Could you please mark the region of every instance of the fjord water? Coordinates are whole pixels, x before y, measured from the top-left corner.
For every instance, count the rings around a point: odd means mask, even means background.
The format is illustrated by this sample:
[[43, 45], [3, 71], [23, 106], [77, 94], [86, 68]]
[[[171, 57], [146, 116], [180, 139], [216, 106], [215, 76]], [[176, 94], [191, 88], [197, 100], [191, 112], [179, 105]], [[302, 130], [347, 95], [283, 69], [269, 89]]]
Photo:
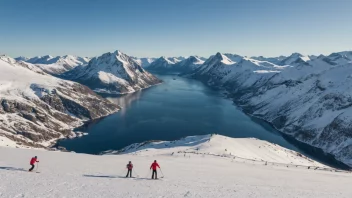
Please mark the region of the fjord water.
[[195, 80], [169, 75], [157, 76], [165, 82], [161, 84], [139, 92], [120, 96], [106, 96], [109, 100], [121, 106], [122, 110], [103, 119], [91, 123], [83, 129], [90, 134], [81, 138], [62, 140], [57, 144], [69, 150], [82, 153], [97, 154], [103, 151], [110, 150], [117, 150], [134, 143], [138, 143], [149, 140], [175, 140], [185, 136], [208, 134], [215, 133], [231, 137], [240, 138], [252, 137], [278, 144], [284, 147], [304, 153], [311, 157], [328, 164], [335, 164], [336, 161], [319, 150], [285, 136], [285, 137], [265, 122], [249, 117], [236, 107], [231, 100], [224, 98], [220, 91], [212, 90], [200, 82]]

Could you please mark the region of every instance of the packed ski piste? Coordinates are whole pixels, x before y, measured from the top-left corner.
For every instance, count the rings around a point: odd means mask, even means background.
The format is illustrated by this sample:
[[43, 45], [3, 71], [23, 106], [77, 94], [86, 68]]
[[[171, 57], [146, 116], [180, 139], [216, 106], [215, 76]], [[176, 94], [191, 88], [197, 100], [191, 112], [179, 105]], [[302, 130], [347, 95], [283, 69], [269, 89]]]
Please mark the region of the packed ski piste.
[[322, 164], [294, 151], [286, 149], [278, 145], [252, 138], [231, 138], [219, 135], [205, 135], [203, 136], [191, 136], [175, 141], [165, 141], [134, 144], [118, 151], [108, 151], [100, 155], [77, 154], [72, 152], [50, 151], [40, 149], [14, 148], [5, 137], [0, 137], [0, 197], [126, 197], [286, 197], [327, 197], [350, 198], [352, 194], [351, 182], [352, 178], [351, 171], [339, 170]]

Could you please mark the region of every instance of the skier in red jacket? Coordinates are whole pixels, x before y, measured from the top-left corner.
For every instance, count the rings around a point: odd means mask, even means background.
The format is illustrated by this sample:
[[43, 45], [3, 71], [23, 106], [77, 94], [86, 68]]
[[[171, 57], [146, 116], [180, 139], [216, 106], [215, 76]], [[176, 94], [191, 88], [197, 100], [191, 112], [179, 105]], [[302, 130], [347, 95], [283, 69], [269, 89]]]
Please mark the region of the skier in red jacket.
[[31, 172], [35, 167], [35, 163], [40, 161], [37, 160], [37, 156], [36, 156], [32, 158], [31, 157], [30, 164], [32, 167], [28, 170]]
[[160, 170], [160, 167], [156, 160], [155, 159], [150, 168], [151, 169], [153, 169], [152, 178], [153, 179], [154, 179], [154, 175], [155, 175], [155, 179], [157, 179], [157, 166]]
[[132, 177], [132, 173], [133, 165], [130, 160], [126, 167], [128, 170], [126, 177], [127, 178], [129, 174], [129, 177]]

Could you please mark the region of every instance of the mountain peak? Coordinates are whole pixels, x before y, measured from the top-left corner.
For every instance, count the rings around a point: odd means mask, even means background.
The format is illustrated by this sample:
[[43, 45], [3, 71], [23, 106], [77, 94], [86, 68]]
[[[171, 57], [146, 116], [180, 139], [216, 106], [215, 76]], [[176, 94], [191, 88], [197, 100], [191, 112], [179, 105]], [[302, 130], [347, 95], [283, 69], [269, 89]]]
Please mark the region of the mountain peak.
[[124, 55], [124, 53], [122, 51], [118, 50], [117, 50], [113, 53], [118, 56]]

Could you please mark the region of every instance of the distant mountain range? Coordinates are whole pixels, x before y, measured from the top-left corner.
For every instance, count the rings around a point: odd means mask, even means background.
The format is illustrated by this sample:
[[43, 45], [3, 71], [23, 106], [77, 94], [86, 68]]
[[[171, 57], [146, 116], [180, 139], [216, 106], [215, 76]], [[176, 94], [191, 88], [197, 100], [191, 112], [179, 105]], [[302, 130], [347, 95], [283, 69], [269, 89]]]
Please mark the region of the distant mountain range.
[[18, 61], [24, 61], [29, 63], [34, 64], [41, 68], [41, 69], [47, 73], [56, 75], [61, 74], [70, 70], [78, 66], [82, 66], [87, 65], [90, 59], [86, 57], [81, 57], [69, 55], [63, 56], [59, 56], [55, 57], [48, 55], [44, 56], [38, 56], [31, 58], [22, 57], [14, 58]]

